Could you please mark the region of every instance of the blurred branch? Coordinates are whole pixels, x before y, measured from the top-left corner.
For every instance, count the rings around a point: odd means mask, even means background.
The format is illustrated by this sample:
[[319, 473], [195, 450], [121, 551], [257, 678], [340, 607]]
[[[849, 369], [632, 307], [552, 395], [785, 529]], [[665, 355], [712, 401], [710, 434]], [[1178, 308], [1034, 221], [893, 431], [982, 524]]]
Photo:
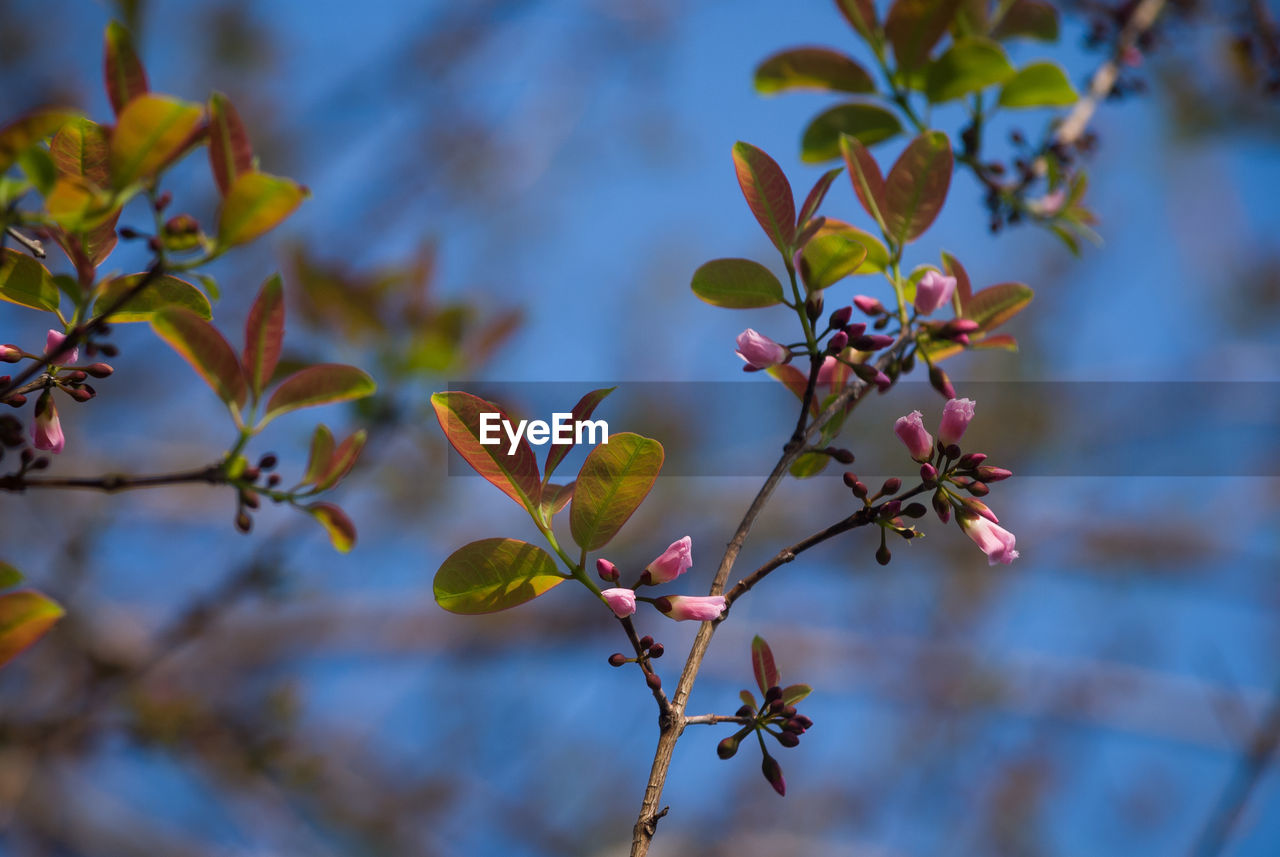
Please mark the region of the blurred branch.
[[109, 474], [97, 477], [30, 478], [23, 472], [0, 477], [0, 490], [21, 492], [29, 488], [98, 490], [108, 493], [176, 484], [191, 483], [225, 484], [229, 481], [221, 463], [188, 471], [142, 476], [131, 476], [119, 474]]
[[18, 241], [36, 258], [46, 258], [47, 254], [41, 241], [27, 236], [14, 227], [10, 226], [5, 229], [6, 234]]

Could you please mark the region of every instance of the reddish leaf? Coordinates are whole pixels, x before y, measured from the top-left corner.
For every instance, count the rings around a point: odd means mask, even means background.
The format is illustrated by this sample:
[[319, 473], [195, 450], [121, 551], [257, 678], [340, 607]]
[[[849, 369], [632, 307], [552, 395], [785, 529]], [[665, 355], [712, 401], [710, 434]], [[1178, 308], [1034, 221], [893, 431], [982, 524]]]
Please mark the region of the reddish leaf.
[[972, 296], [972, 289], [971, 282], [966, 270], [956, 258], [944, 251], [941, 256], [946, 274], [957, 279], [955, 297], [960, 310], [956, 313], [957, 317], [964, 315], [964, 310]]
[[918, 136], [902, 154], [894, 165], [885, 181], [885, 223], [889, 235], [899, 244], [909, 243], [926, 231], [940, 212], [947, 196], [953, 168], [953, 155], [949, 140], [943, 132], [931, 131]]
[[103, 127], [85, 118], [78, 118], [64, 124], [50, 142], [50, 155], [59, 172], [67, 176], [85, 178], [104, 189], [109, 183], [110, 176], [108, 139]]
[[885, 181], [878, 165], [866, 146], [852, 137], [842, 136], [840, 140], [840, 149], [851, 179], [854, 191], [864, 209], [874, 221], [883, 226], [886, 208], [885, 199]]
[[762, 694], [767, 694], [768, 689], [778, 685], [780, 681], [780, 676], [770, 648], [764, 639], [757, 634], [753, 639], [751, 645], [752, 669]]
[[265, 411], [257, 426], [262, 427], [278, 416], [298, 409], [335, 403], [367, 397], [376, 391], [376, 383], [367, 373], [355, 367], [342, 364], [318, 364], [298, 371], [284, 380], [269, 399]]
[[191, 312], [180, 309], [167, 309], [154, 314], [150, 320], [153, 330], [185, 359], [224, 402], [243, 408], [246, 401], [247, 389], [239, 360], [231, 346], [217, 329]]
[[10, 661], [46, 633], [55, 622], [66, 613], [60, 605], [38, 592], [27, 590], [22, 590], [0, 595], [0, 667]]
[[363, 429], [354, 433], [341, 443], [333, 452], [328, 463], [315, 480], [315, 492], [318, 493], [336, 486], [353, 468], [367, 440], [367, 432]]
[[[803, 402], [807, 387], [808, 375], [795, 366], [788, 364], [781, 364], [765, 370], [767, 374], [781, 382]], [[811, 411], [815, 416], [820, 413], [819, 404], [819, 396], [815, 394], [811, 407]]]
[[499, 442], [495, 444], [481, 444], [481, 414], [497, 414], [499, 422], [509, 422], [509, 416], [497, 405], [465, 392], [451, 391], [433, 394], [431, 401], [441, 426], [450, 443], [476, 472], [529, 511], [531, 515], [537, 515], [541, 493], [541, 481], [535, 456], [524, 436], [513, 452], [504, 431], [498, 430]]
[[233, 182], [223, 201], [218, 220], [218, 243], [227, 247], [247, 243], [276, 227], [292, 213], [310, 193], [292, 180], [263, 173], [250, 171], [240, 174]]
[[1022, 283], [1005, 283], [992, 286], [975, 293], [965, 306], [965, 317], [978, 321], [983, 331], [989, 331], [999, 326], [1022, 310], [1033, 299], [1034, 291]]
[[949, 27], [959, 5], [959, 0], [895, 0], [888, 13], [885, 24], [885, 32], [893, 47], [899, 70], [908, 71], [924, 66], [931, 51]]
[[43, 109], [26, 114], [0, 127], [0, 175], [8, 171], [22, 153], [49, 135], [54, 134], [66, 123], [78, 118], [78, 114], [71, 111], [58, 109]]
[[1019, 37], [1050, 42], [1057, 41], [1059, 33], [1058, 11], [1052, 4], [1038, 0], [1013, 0], [1005, 10], [992, 32], [993, 37], [1002, 40]]
[[253, 170], [253, 156], [249, 139], [234, 105], [222, 93], [214, 93], [209, 102], [209, 154], [212, 171], [221, 194], [225, 197], [238, 175]]
[[324, 527], [328, 534], [333, 548], [341, 553], [348, 553], [356, 543], [357, 533], [354, 525], [344, 511], [339, 507], [330, 503], [322, 502], [308, 505], [303, 508]]
[[114, 112], [118, 117], [134, 98], [149, 91], [146, 74], [134, 48], [128, 29], [114, 20], [106, 28], [104, 58], [104, 75], [108, 96]]
[[783, 172], [776, 162], [760, 149], [743, 142], [737, 142], [733, 148], [733, 157], [738, 180], [744, 196], [755, 217], [774, 244], [785, 257], [789, 258], [796, 231], [794, 200], [792, 189]]
[[541, 502], [542, 521], [548, 522], [571, 501], [576, 487], [576, 482], [572, 482], [565, 485], [548, 484], [543, 487]]
[[842, 170], [839, 166], [823, 174], [815, 184], [805, 199], [798, 217], [798, 224], [803, 225], [808, 223], [817, 213], [829, 190], [830, 186]]
[[869, 42], [873, 40], [877, 25], [875, 9], [872, 0], [836, 0], [836, 4], [840, 12], [859, 35]]
[[[589, 419], [600, 402], [612, 392], [616, 387], [593, 390], [582, 397], [572, 410], [571, 420], [573, 425]], [[552, 442], [549, 446], [544, 464], [544, 481], [549, 480], [556, 467], [575, 446], [575, 443], [561, 444]]]
[[255, 397], [260, 395], [273, 376], [281, 352], [285, 320], [282, 280], [279, 274], [273, 274], [264, 284], [251, 309], [246, 321], [245, 344], [242, 362], [250, 389]]

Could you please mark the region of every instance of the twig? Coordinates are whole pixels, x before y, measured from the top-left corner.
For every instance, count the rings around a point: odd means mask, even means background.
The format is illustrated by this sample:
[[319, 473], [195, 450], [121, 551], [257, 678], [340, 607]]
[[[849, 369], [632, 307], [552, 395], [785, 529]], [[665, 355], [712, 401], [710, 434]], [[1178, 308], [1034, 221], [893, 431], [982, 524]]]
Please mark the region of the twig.
[[708, 714], [704, 715], [698, 715], [685, 718], [685, 725], [712, 725], [724, 723], [732, 723], [740, 725], [749, 725], [755, 722], [755, 717], [742, 717], [735, 715], [723, 715]]
[[108, 493], [167, 485], [191, 483], [225, 484], [228, 480], [220, 463], [189, 471], [143, 476], [131, 476], [119, 474], [110, 474], [94, 477], [43, 478], [28, 478], [24, 472], [0, 477], [0, 490], [18, 493], [30, 488], [98, 490]]
[[649, 676], [657, 677], [646, 657], [632, 619], [628, 616], [619, 620], [638, 658], [637, 662], [646, 677], [646, 681], [658, 705], [660, 713], [660, 729], [667, 729], [674, 720], [670, 702], [661, 687], [660, 680], [654, 683], [649, 683]]
[[24, 246], [34, 257], [42, 259], [46, 258], [47, 254], [41, 241], [27, 236], [21, 232], [16, 227], [10, 226], [5, 230], [8, 235], [12, 237]]

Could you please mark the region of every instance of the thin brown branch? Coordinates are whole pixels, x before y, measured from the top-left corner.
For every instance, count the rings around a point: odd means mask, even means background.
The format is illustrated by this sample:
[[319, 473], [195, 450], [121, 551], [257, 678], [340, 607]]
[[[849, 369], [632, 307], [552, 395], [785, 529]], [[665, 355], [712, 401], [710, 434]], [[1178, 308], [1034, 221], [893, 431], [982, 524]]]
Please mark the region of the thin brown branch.
[[698, 715], [685, 718], [685, 725], [712, 725], [724, 723], [731, 723], [739, 725], [749, 725], [755, 723], [755, 717], [745, 717], [734, 715], [723, 715], [708, 714], [704, 715]]
[[660, 714], [660, 727], [665, 728], [664, 724], [670, 723], [673, 719], [673, 714], [671, 704], [661, 686], [660, 680], [652, 668], [630, 616], [619, 619], [638, 659], [637, 662], [646, 677], [646, 682], [651, 691], [658, 706]]
[[220, 463], [192, 470], [142, 476], [132, 476], [121, 474], [109, 474], [92, 477], [43, 478], [27, 476], [24, 472], [0, 477], [0, 491], [20, 492], [30, 489], [67, 489], [94, 490], [108, 493], [186, 483], [224, 484], [229, 481]]

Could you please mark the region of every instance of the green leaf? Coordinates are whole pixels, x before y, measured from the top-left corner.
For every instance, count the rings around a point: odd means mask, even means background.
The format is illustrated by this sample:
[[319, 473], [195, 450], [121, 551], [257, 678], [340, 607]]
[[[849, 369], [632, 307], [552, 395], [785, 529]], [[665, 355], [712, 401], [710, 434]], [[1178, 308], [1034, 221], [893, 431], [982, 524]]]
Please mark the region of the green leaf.
[[1025, 38], [1049, 42], [1057, 41], [1059, 34], [1059, 19], [1057, 9], [1050, 3], [1039, 0], [1014, 0], [991, 32], [993, 37], [1002, 40], [1013, 38]]
[[828, 287], [856, 271], [867, 256], [867, 248], [847, 234], [837, 231], [820, 232], [804, 245], [800, 255], [800, 272], [804, 283], [810, 291], [817, 291]]
[[959, 6], [959, 0], [895, 0], [889, 10], [884, 27], [886, 36], [892, 45], [899, 70], [907, 72], [925, 65], [933, 48], [945, 33]]
[[444, 610], [461, 614], [481, 614], [507, 609], [534, 599], [569, 578], [558, 570], [554, 561], [545, 551], [534, 545], [514, 539], [491, 538], [470, 543], [457, 550], [445, 560], [436, 574], [433, 587], [435, 600]]
[[795, 48], [776, 53], [762, 62], [755, 72], [755, 87], [759, 93], [770, 94], [791, 89], [811, 89], [857, 93], [875, 92], [875, 83], [865, 68], [848, 56], [837, 51], [821, 48]]
[[1051, 62], [1043, 61], [1030, 64], [1022, 69], [1004, 85], [999, 97], [1000, 106], [1010, 108], [1063, 107], [1074, 104], [1079, 96], [1061, 67]]
[[50, 192], [58, 176], [58, 172], [48, 151], [38, 145], [24, 151], [18, 158], [18, 164], [31, 183], [42, 195]]
[[761, 150], [744, 142], [737, 142], [732, 151], [736, 174], [743, 194], [756, 219], [774, 244], [784, 256], [789, 257], [796, 232], [795, 207], [792, 189], [783, 171], [771, 157]]
[[44, 109], [28, 113], [0, 127], [0, 174], [7, 172], [24, 152], [38, 143], [46, 137], [56, 133], [64, 124], [78, 118], [78, 114], [72, 111], [60, 109]]
[[828, 465], [831, 460], [830, 456], [823, 453], [810, 453], [801, 454], [791, 465], [789, 471], [794, 478], [801, 479], [810, 478], [822, 472]]
[[220, 298], [220, 289], [215, 278], [209, 275], [196, 272], [195, 277], [203, 287], [206, 294], [211, 302], [217, 302]]
[[[583, 396], [571, 411], [571, 420], [574, 425], [590, 418], [596, 408], [616, 387], [609, 387], [592, 391]], [[553, 441], [549, 446], [544, 464], [544, 480], [549, 480], [556, 468], [568, 453], [574, 449], [576, 443], [561, 444]]]
[[60, 605], [38, 592], [26, 590], [0, 595], [0, 667], [7, 663], [45, 634], [65, 612]]
[[58, 308], [60, 299], [58, 287], [51, 274], [40, 262], [12, 248], [5, 248], [0, 259], [0, 300], [35, 309], [53, 312]]
[[950, 142], [944, 133], [932, 130], [917, 137], [902, 154], [894, 165], [885, 181], [885, 221], [889, 234], [898, 242], [904, 244], [915, 240], [933, 223], [944, 204], [949, 187], [953, 166], [953, 156]]
[[281, 352], [284, 332], [285, 314], [282, 279], [279, 274], [274, 274], [264, 282], [246, 320], [245, 343], [242, 362], [250, 389], [255, 397], [259, 395], [273, 377]]
[[751, 641], [751, 649], [752, 669], [761, 693], [767, 695], [768, 689], [778, 685], [780, 681], [780, 676], [770, 648], [765, 640], [756, 634]]
[[735, 258], [711, 260], [697, 269], [692, 278], [691, 287], [696, 296], [705, 302], [715, 306], [738, 309], [762, 308], [776, 305], [784, 301], [781, 282], [769, 269], [751, 260]]
[[978, 322], [984, 331], [989, 331], [1007, 321], [1027, 306], [1034, 297], [1034, 291], [1023, 283], [1005, 283], [992, 286], [975, 293], [965, 306], [965, 317]]
[[815, 117], [805, 129], [802, 140], [801, 159], [808, 163], [821, 163], [840, 157], [840, 135], [847, 135], [868, 146], [890, 139], [902, 132], [902, 125], [896, 114], [878, 105], [855, 102], [850, 102], [832, 107]]
[[481, 444], [481, 414], [495, 414], [502, 423], [509, 421], [508, 415], [497, 405], [465, 392], [452, 391], [432, 394], [431, 401], [439, 422], [449, 442], [476, 472], [536, 516], [541, 494], [541, 481], [535, 456], [525, 437], [512, 451], [504, 430], [498, 430], [499, 442], [495, 444]]
[[118, 116], [133, 99], [149, 91], [145, 72], [134, 47], [129, 31], [118, 22], [112, 21], [107, 26], [105, 36], [105, 49], [104, 74], [108, 96], [114, 112]]
[[926, 94], [931, 102], [939, 103], [963, 97], [1009, 80], [1015, 73], [1003, 50], [997, 43], [982, 38], [970, 38], [957, 41], [935, 61], [929, 65], [925, 85]]
[[850, 272], [853, 275], [863, 275], [879, 273], [889, 267], [890, 254], [879, 239], [869, 233], [838, 220], [829, 220], [817, 235], [838, 234], [861, 245], [866, 252], [866, 256], [856, 269]]
[[[171, 308], [185, 309], [205, 321], [211, 318], [211, 307], [205, 295], [192, 284], [167, 274], [152, 278], [150, 283], [121, 307], [112, 313], [107, 320], [113, 323], [122, 323], [150, 321], [155, 312]], [[102, 288], [93, 308], [94, 315], [103, 313], [113, 306], [147, 274], [139, 273], [111, 279]]]
[[198, 140], [203, 114], [200, 106], [168, 97], [146, 93], [135, 97], [124, 107], [111, 138], [109, 158], [112, 182], [117, 189], [135, 182], [152, 177], [176, 159]]
[[878, 27], [875, 10], [872, 0], [836, 0], [838, 9], [853, 28], [863, 39], [869, 42], [873, 41]]
[[575, 490], [576, 482], [572, 482], [565, 485], [549, 484], [544, 487], [540, 503], [542, 520], [549, 523], [554, 515], [561, 511], [571, 500]]
[[153, 330], [193, 367], [197, 373], [225, 403], [242, 408], [246, 402], [247, 390], [241, 366], [232, 347], [214, 326], [187, 310], [171, 308], [155, 312], [150, 321]]
[[752, 709], [757, 711], [759, 710], [754, 697], [749, 690], [743, 689], [739, 695], [743, 703], [749, 705]]
[[342, 364], [317, 364], [303, 369], [291, 375], [280, 384], [268, 401], [265, 412], [258, 424], [259, 429], [282, 414], [305, 408], [359, 399], [372, 395], [378, 386], [367, 373], [355, 367]]
[[812, 691], [811, 687], [805, 684], [793, 684], [782, 689], [782, 698], [784, 705], [789, 705], [793, 706], [809, 696]]
[[303, 508], [324, 527], [327, 532], [334, 549], [341, 553], [348, 553], [354, 545], [357, 539], [357, 532], [353, 524], [342, 508], [330, 503], [322, 502], [308, 505]]
[[253, 170], [253, 153], [248, 137], [238, 113], [228, 98], [220, 93], [213, 93], [209, 103], [209, 152], [211, 168], [220, 193], [225, 197], [238, 176]]
[[367, 432], [361, 429], [346, 438], [333, 452], [327, 464], [322, 469], [314, 481], [315, 493], [328, 490], [338, 484], [353, 468], [367, 440]]
[[841, 135], [839, 142], [840, 151], [847, 168], [855, 194], [864, 209], [880, 227], [884, 229], [886, 207], [885, 196], [885, 181], [878, 164], [862, 142], [846, 135]]
[[588, 456], [579, 473], [570, 511], [571, 532], [576, 543], [585, 550], [596, 550], [608, 543], [636, 510], [652, 488], [664, 462], [664, 451], [660, 442], [631, 433], [621, 433], [610, 437], [607, 443], [598, 445]]
[[240, 245], [254, 240], [277, 226], [291, 214], [309, 194], [307, 190], [292, 180], [259, 172], [246, 172], [239, 175], [232, 184], [224, 199], [219, 214], [217, 243], [225, 247]]
[[25, 580], [24, 575], [13, 566], [8, 563], [0, 561], [0, 589], [8, 589], [20, 584]]
[[302, 479], [298, 485], [306, 485], [314, 483], [323, 476], [333, 457], [335, 440], [331, 431], [325, 424], [318, 424], [314, 430], [309, 450], [308, 462]]

